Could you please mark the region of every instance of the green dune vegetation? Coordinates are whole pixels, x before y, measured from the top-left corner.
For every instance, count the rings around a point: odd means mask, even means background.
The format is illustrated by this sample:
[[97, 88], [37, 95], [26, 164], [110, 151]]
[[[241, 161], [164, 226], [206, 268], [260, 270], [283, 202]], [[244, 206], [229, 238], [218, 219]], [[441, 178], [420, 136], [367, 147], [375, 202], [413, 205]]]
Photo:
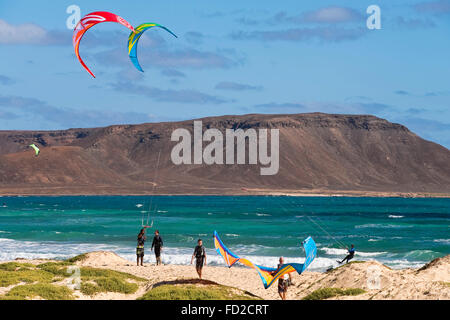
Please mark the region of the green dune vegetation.
[[[82, 260], [84, 256], [78, 256], [67, 260], [59, 262], [48, 262], [37, 264], [11, 262], [0, 264], [0, 288], [11, 287], [6, 293], [0, 295], [0, 299], [4, 300], [15, 299], [33, 299], [38, 298], [52, 300], [68, 300], [78, 298], [74, 295], [75, 291], [69, 287], [73, 273], [68, 267], [75, 266], [75, 262]], [[146, 280], [142, 278], [129, 274], [117, 271], [87, 267], [78, 267], [80, 272], [81, 284], [80, 291], [83, 295], [90, 296], [103, 292], [110, 292], [128, 294], [134, 294], [138, 289], [140, 284], [144, 284]]]
[[13, 288], [4, 296], [0, 297], [0, 300], [24, 300], [28, 299], [39, 298], [47, 300], [73, 300], [74, 298], [71, 291], [68, 287], [62, 286], [57, 286], [52, 284], [46, 283], [38, 283], [34, 284], [19, 285]]
[[218, 284], [212, 281], [193, 279], [183, 279], [157, 285], [147, 291], [146, 286], [147, 280], [124, 272], [83, 266], [77, 266], [80, 277], [80, 287], [76, 290], [71, 286], [73, 272], [70, 267], [76, 266], [76, 263], [85, 259], [85, 254], [63, 261], [51, 261], [37, 264], [16, 262], [9, 262], [0, 264], [0, 300], [19, 300], [34, 299], [57, 300], [68, 300], [88, 298], [93, 298], [100, 293], [112, 293], [128, 295], [128, 298], [143, 300], [255, 300], [260, 298], [248, 292]]
[[322, 288], [314, 291], [303, 298], [303, 300], [322, 300], [336, 297], [341, 296], [354, 296], [362, 294], [366, 292], [365, 290], [358, 288], [350, 288], [346, 289], [334, 288]]
[[195, 279], [184, 279], [162, 284], [154, 287], [137, 300], [260, 300], [262, 299], [246, 291], [218, 284], [212, 281]]

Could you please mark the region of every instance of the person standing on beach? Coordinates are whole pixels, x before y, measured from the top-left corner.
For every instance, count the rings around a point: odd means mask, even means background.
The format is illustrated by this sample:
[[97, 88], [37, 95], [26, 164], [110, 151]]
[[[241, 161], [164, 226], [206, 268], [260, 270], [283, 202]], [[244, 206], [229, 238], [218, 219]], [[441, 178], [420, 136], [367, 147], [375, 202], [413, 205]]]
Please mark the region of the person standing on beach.
[[193, 262], [194, 256], [196, 260], [196, 270], [198, 274], [200, 279], [202, 279], [202, 269], [205, 264], [206, 266], [206, 252], [201, 239], [198, 239], [198, 245], [195, 247], [194, 252], [191, 259], [191, 265]]
[[[279, 278], [278, 283], [278, 292], [282, 300], [286, 300], [286, 296], [288, 287], [292, 280], [290, 272], [289, 274], [285, 274], [281, 277]], [[273, 274], [275, 274], [280, 270], [284, 263], [284, 258], [280, 256], [279, 263], [277, 269]]]
[[143, 227], [140, 231], [140, 232], [137, 237], [137, 246], [136, 250], [137, 260], [137, 266], [141, 265], [142, 266], [143, 266], [144, 250], [144, 244], [146, 240], [145, 231], [147, 230], [144, 228]]
[[341, 265], [345, 260], [347, 264], [352, 258], [353, 258], [355, 253], [355, 249], [353, 244], [351, 244], [351, 248], [349, 249], [348, 250], [348, 254], [342, 261], [338, 261]]
[[155, 233], [152, 244], [152, 251], [154, 247], [154, 249], [156, 260], [156, 265], [160, 265], [162, 264], [161, 259], [161, 253], [163, 246], [163, 241], [159, 233], [159, 230], [156, 230]]

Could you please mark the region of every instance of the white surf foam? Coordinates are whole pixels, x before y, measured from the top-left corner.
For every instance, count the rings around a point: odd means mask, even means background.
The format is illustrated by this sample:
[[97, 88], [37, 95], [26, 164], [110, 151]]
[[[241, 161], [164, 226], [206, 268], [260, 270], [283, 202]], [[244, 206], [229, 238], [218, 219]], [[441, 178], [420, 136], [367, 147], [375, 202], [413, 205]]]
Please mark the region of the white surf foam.
[[362, 225], [356, 225], [355, 228], [357, 229], [366, 228], [370, 228], [387, 229], [394, 229], [407, 228], [411, 228], [414, 226], [408, 225], [403, 225], [385, 224], [366, 224]]
[[[111, 251], [128, 260], [133, 264], [136, 258], [134, 245], [126, 246], [90, 243], [50, 242], [19, 241], [10, 239], [0, 238], [0, 261], [13, 260], [17, 258], [34, 259], [42, 258], [47, 259], [66, 259], [82, 253], [94, 251]], [[268, 256], [251, 253], [274, 248], [257, 245], [240, 245], [232, 247], [242, 256], [249, 259], [254, 263], [268, 267], [274, 267], [278, 264], [279, 256], [272, 255]], [[333, 248], [320, 248], [318, 256], [307, 270], [314, 271], [324, 271], [331, 267], [335, 267], [339, 264], [336, 261], [337, 256], [341, 257], [346, 254], [346, 250]], [[400, 258], [396, 259], [390, 259], [388, 255], [383, 256], [384, 252], [376, 252], [370, 253], [357, 251], [356, 258], [362, 260], [375, 256], [377, 260], [394, 268], [421, 267], [424, 263], [417, 261], [412, 261]], [[173, 248], [167, 247], [163, 249], [162, 258], [163, 263], [172, 264], [189, 265], [193, 252], [193, 248]], [[213, 248], [206, 249], [207, 255], [208, 265], [225, 266], [223, 259]], [[298, 257], [284, 257], [286, 263], [303, 263], [305, 258], [299, 249]], [[146, 249], [144, 260], [147, 263], [155, 263], [155, 256], [150, 250]], [[321, 251], [333, 257], [323, 257]]]
[[434, 239], [433, 242], [439, 243], [450, 244], [450, 239]]
[[[334, 248], [321, 247], [319, 250], [329, 255], [333, 255], [340, 256], [347, 254], [347, 250], [346, 249]], [[356, 251], [355, 256], [366, 257], [378, 256], [386, 254], [388, 252], [366, 252]]]
[[120, 248], [114, 245], [94, 244], [85, 244], [53, 242], [44, 242], [22, 241], [0, 238], [0, 246], [2, 249], [0, 252], [0, 261], [11, 260], [18, 258], [35, 259], [39, 258], [52, 259], [66, 259], [85, 252], [102, 250], [111, 251], [115, 251]]

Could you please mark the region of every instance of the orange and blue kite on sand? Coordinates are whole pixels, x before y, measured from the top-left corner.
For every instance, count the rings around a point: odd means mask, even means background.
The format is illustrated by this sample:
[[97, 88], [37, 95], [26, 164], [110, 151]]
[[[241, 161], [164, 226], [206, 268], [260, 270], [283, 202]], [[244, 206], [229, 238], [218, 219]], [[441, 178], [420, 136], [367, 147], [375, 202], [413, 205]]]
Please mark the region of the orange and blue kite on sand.
[[214, 230], [214, 242], [216, 250], [224, 259], [228, 267], [231, 267], [238, 262], [244, 265], [255, 269], [261, 278], [265, 289], [269, 288], [274, 282], [284, 275], [295, 271], [299, 274], [305, 271], [308, 266], [312, 263], [317, 254], [317, 248], [313, 239], [309, 237], [302, 242], [303, 248], [304, 246], [306, 257], [304, 264], [296, 263], [283, 264], [279, 269], [265, 267], [253, 264], [252, 262], [247, 259], [238, 257], [227, 248], [221, 240], [217, 232]]
[[80, 42], [87, 30], [96, 25], [100, 23], [107, 22], [115, 22], [121, 24], [129, 29], [134, 32], [134, 29], [131, 24], [121, 17], [115, 14], [109, 12], [99, 11], [90, 13], [82, 18], [75, 27], [73, 35], [73, 44], [76, 55], [79, 61], [86, 70], [95, 78], [94, 74], [91, 71], [85, 64], [82, 59], [79, 53], [79, 48]]

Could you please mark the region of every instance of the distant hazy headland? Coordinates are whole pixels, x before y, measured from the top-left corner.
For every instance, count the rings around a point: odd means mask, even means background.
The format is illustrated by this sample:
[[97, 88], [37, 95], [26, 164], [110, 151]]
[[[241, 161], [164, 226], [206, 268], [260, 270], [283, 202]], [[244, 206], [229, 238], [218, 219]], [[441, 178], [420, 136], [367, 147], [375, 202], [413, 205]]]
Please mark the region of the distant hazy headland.
[[[450, 196], [450, 152], [447, 148], [421, 138], [403, 126], [370, 115], [340, 115], [313, 113], [312, 114], [220, 116], [202, 119], [203, 129], [214, 128], [224, 132], [228, 129], [279, 129], [279, 171], [277, 175], [266, 176], [260, 175], [260, 165], [240, 164], [224, 165], [190, 164], [174, 165], [171, 159], [171, 151], [178, 142], [171, 141], [172, 132], [179, 127], [193, 132], [193, 121], [154, 123], [135, 125], [118, 125], [101, 128], [77, 129], [54, 131], [0, 131], [0, 195], [143, 194], [258, 194], [405, 196]], [[33, 142], [41, 148], [41, 154], [37, 158], [28, 147]]]

